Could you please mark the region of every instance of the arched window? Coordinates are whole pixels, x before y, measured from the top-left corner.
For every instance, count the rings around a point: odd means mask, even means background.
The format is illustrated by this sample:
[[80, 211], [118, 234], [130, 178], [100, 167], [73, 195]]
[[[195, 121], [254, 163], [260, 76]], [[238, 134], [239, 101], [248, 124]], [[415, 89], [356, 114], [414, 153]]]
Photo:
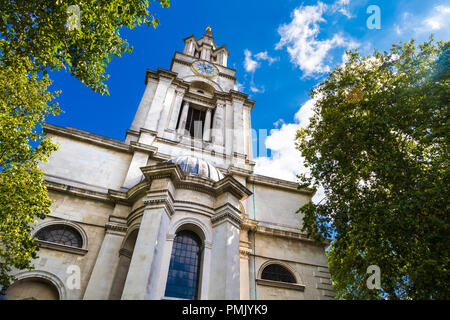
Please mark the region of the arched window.
[[70, 226], [62, 224], [54, 224], [45, 227], [39, 230], [36, 234], [36, 238], [39, 240], [70, 246], [75, 247], [82, 248], [83, 242], [82, 237], [78, 231], [74, 228]]
[[187, 230], [183, 230], [178, 232], [174, 240], [171, 257], [165, 294], [166, 297], [173, 297], [187, 299], [197, 299], [198, 293], [199, 280], [201, 257], [201, 248], [202, 242], [195, 232]]
[[278, 264], [271, 264], [267, 266], [266, 266], [262, 272], [261, 277], [262, 279], [275, 281], [291, 283], [296, 283], [295, 277], [293, 276], [291, 272], [284, 267]]

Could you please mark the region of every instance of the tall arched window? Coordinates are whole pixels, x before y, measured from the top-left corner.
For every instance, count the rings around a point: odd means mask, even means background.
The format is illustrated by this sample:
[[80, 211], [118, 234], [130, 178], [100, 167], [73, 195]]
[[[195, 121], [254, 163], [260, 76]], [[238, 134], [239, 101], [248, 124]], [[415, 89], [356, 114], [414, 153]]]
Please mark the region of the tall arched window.
[[266, 266], [262, 272], [261, 277], [262, 279], [275, 281], [291, 283], [296, 283], [295, 277], [293, 276], [291, 272], [284, 267], [278, 264], [271, 264], [267, 266]]
[[83, 242], [82, 237], [78, 231], [74, 228], [70, 226], [63, 224], [55, 224], [51, 225], [41, 228], [36, 234], [36, 238], [40, 240], [74, 247], [82, 248]]
[[194, 232], [187, 230], [183, 230], [178, 232], [174, 240], [171, 257], [165, 295], [167, 297], [173, 297], [185, 299], [198, 299], [198, 292], [202, 245], [202, 241]]

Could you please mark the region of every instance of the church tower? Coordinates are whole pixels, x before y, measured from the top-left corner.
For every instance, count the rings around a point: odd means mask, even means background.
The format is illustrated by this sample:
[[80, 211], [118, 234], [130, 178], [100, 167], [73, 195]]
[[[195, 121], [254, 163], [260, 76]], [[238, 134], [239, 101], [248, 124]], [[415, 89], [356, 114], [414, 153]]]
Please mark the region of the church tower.
[[[48, 216], [34, 226], [33, 234], [40, 249], [34, 271], [14, 270], [17, 280], [6, 292], [9, 299], [183, 299], [332, 299], [334, 295], [324, 249], [327, 244], [318, 245], [301, 232], [302, 216], [296, 213], [297, 209], [312, 199], [313, 191], [308, 189], [299, 189], [296, 183], [259, 175], [253, 172], [251, 128], [250, 116], [255, 102], [249, 99], [247, 94], [235, 91], [235, 71], [227, 66], [229, 52], [225, 46], [216, 46], [210, 27], [199, 40], [192, 35], [184, 39], [184, 52], [175, 52], [170, 69], [146, 70], [145, 90], [132, 123], [123, 140], [113, 139], [70, 127], [64, 128], [49, 124], [44, 125], [44, 134], [59, 144], [59, 148], [41, 168], [45, 171], [45, 183], [53, 203]], [[67, 278], [79, 276], [76, 286]]]
[[[244, 169], [250, 169], [254, 164], [252, 158], [251, 120], [250, 115], [255, 102], [249, 99], [247, 94], [233, 90], [236, 80], [234, 70], [227, 67], [228, 50], [224, 45], [217, 46], [212, 35], [211, 27], [207, 27], [204, 35], [198, 39], [192, 35], [184, 39], [185, 44], [183, 52], [175, 52], [171, 65], [170, 70], [157, 69], [157, 71], [147, 70], [145, 80], [146, 88], [131, 127], [127, 132], [126, 142], [141, 143], [157, 147], [160, 151], [172, 157], [189, 154], [206, 160], [218, 167], [226, 170], [231, 165]], [[127, 186], [133, 185], [136, 181], [131, 176]]]

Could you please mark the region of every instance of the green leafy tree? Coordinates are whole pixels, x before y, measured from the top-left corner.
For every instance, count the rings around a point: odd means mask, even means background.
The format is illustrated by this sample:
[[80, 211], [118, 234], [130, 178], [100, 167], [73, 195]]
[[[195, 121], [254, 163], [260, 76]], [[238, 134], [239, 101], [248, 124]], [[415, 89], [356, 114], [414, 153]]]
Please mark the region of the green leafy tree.
[[[449, 82], [449, 42], [436, 42], [431, 39], [416, 47], [413, 40], [405, 43], [394, 44], [389, 52], [376, 52], [371, 56], [362, 57], [356, 50], [347, 52], [348, 61], [331, 72], [326, 79], [311, 91], [311, 96], [317, 101], [309, 127], [298, 131], [296, 143], [311, 174], [299, 176], [302, 186], [323, 187], [326, 197], [317, 204], [310, 202], [298, 210], [304, 215], [303, 230], [317, 241], [333, 239], [328, 252], [328, 257], [333, 284], [339, 298], [348, 299], [450, 299], [449, 250], [450, 246], [449, 231], [449, 151]], [[381, 273], [381, 289], [369, 289], [367, 268], [371, 265], [379, 266]]]
[[[0, 50], [4, 52], [3, 58], [5, 65], [13, 65], [18, 57], [28, 57], [33, 63], [33, 69], [37, 71], [44, 71], [64, 68], [83, 83], [99, 93], [108, 93], [107, 87], [104, 81], [109, 77], [104, 71], [113, 56], [119, 57], [123, 52], [131, 52], [132, 48], [125, 39], [120, 37], [119, 28], [126, 27], [131, 29], [144, 23], [155, 27], [160, 23], [148, 9], [150, 1], [146, 0], [78, 0], [73, 2], [60, 0], [44, 0], [30, 1], [0, 0]], [[162, 7], [169, 7], [169, 0], [158, 0]]]
[[[60, 110], [53, 100], [60, 92], [49, 93], [47, 89], [51, 82], [48, 76], [48, 71], [64, 69], [94, 91], [103, 94], [108, 94], [106, 67], [113, 57], [120, 57], [123, 52], [132, 52], [132, 47], [120, 35], [119, 30], [124, 27], [130, 29], [143, 24], [155, 27], [159, 24], [158, 19], [148, 11], [150, 0], [79, 0], [74, 2], [58, 0], [19, 1], [11, 0], [0, 0], [0, 285], [8, 285], [14, 278], [10, 275], [13, 269], [32, 269], [31, 259], [37, 257], [37, 248], [31, 236], [32, 225], [39, 219], [43, 219], [48, 214], [51, 201], [48, 196], [43, 177], [44, 173], [39, 169], [38, 164], [46, 160], [52, 151], [56, 150], [56, 146], [42, 135], [42, 125], [46, 116], [59, 114]], [[163, 8], [169, 6], [169, 0], [157, 0]]]
[[8, 285], [11, 279], [9, 273], [12, 267], [19, 269], [31, 269], [31, 258], [36, 258], [36, 247], [31, 236], [32, 224], [36, 218], [43, 219], [49, 211], [50, 202], [43, 179], [43, 173], [38, 167], [39, 162], [45, 161], [49, 155], [57, 147], [47, 138], [42, 138], [36, 127], [42, 125], [45, 117], [51, 114], [56, 115], [60, 111], [56, 104], [52, 101], [57, 93], [48, 93], [47, 88], [51, 83], [47, 75], [40, 79], [36, 74], [30, 75], [27, 71], [31, 63], [26, 61], [16, 63], [14, 67], [0, 65], [0, 195], [0, 284]]

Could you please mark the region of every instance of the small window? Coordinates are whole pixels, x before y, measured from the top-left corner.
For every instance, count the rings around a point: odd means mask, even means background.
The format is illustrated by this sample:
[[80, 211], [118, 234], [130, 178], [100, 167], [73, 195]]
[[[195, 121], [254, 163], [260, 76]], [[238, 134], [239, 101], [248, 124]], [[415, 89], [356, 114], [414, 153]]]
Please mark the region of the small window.
[[37, 232], [36, 237], [38, 240], [50, 242], [74, 247], [82, 248], [83, 243], [82, 238], [79, 232], [74, 228], [70, 226], [62, 224], [56, 224], [45, 227], [41, 229]]
[[262, 279], [275, 281], [291, 283], [296, 283], [296, 281], [292, 273], [282, 266], [277, 264], [271, 264], [264, 268], [262, 272], [261, 277]]

